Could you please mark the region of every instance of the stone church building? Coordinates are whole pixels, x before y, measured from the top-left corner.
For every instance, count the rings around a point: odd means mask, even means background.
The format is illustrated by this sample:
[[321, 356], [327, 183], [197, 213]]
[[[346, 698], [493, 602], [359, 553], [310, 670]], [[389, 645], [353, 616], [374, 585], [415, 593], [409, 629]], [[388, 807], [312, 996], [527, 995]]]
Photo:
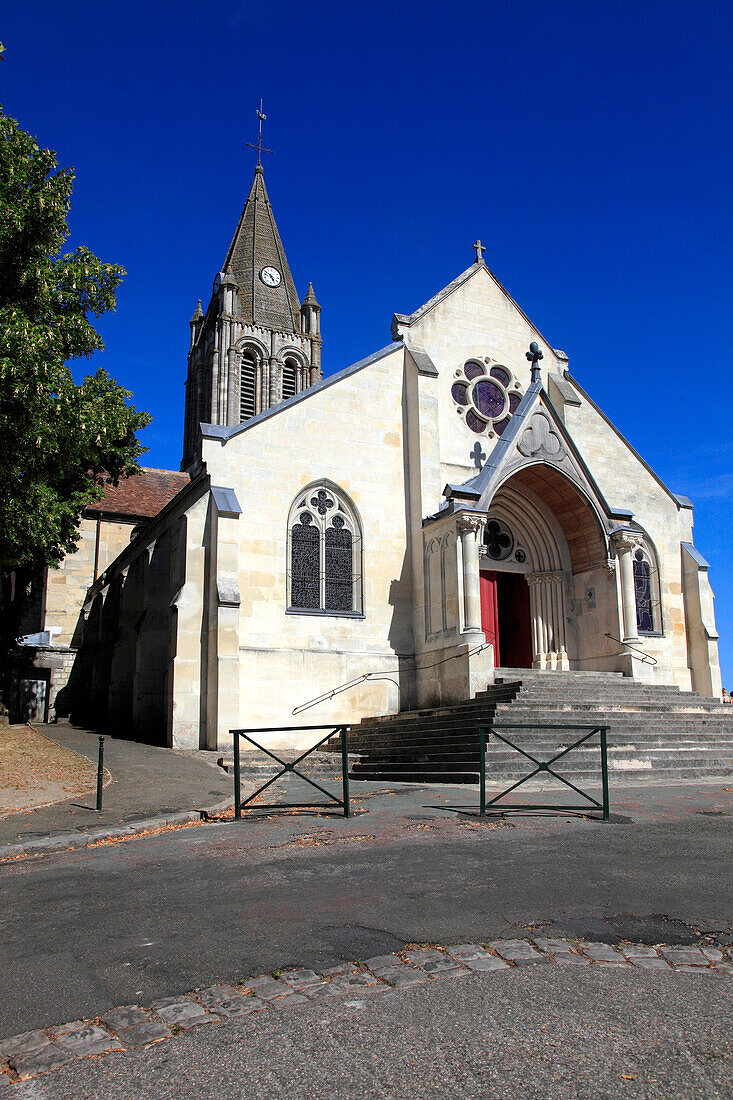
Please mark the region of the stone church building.
[[70, 697], [98, 722], [180, 748], [228, 748], [230, 728], [341, 722], [470, 698], [493, 681], [496, 668], [611, 671], [720, 698], [721, 689], [712, 596], [706, 562], [693, 544], [693, 505], [667, 487], [600, 410], [570, 370], [567, 355], [551, 346], [487, 267], [479, 241], [469, 267], [412, 314], [395, 313], [387, 347], [323, 379], [321, 367], [320, 307], [311, 286], [300, 302], [259, 167], [205, 311], [200, 302], [192, 318], [186, 390], [182, 472], [161, 509], [134, 526], [132, 538], [89, 584], [75, 629]]

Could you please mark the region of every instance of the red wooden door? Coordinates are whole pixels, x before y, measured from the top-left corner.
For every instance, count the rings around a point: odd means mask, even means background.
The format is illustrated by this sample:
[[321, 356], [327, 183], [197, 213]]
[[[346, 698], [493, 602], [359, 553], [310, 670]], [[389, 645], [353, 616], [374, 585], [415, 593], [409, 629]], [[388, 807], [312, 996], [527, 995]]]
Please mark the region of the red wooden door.
[[486, 636], [486, 640], [494, 645], [494, 667], [500, 666], [499, 633], [497, 589], [497, 572], [481, 570], [480, 575], [481, 622], [482, 629]]

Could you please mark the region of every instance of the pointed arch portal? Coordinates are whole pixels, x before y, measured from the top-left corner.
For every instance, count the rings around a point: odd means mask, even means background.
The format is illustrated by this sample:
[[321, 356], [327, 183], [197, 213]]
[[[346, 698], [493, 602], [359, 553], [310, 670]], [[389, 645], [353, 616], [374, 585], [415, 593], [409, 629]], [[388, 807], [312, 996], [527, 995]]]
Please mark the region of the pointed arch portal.
[[603, 523], [593, 503], [566, 477], [551, 465], [531, 464], [515, 472], [496, 491], [487, 509], [488, 517], [481, 562], [482, 630], [495, 646], [495, 662], [506, 667], [526, 667], [568, 669], [579, 654], [576, 634], [568, 629], [568, 609], [575, 593], [574, 577], [605, 565], [608, 558], [608, 544]]

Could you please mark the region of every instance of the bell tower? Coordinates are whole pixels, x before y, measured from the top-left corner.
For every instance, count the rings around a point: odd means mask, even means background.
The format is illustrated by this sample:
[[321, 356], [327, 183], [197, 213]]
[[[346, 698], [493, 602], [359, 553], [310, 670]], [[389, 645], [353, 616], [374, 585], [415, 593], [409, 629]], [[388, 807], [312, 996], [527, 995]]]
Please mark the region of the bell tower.
[[320, 308], [310, 283], [302, 305], [298, 297], [266, 189], [261, 158], [261, 139], [257, 147], [259, 155], [251, 189], [220, 271], [215, 275], [210, 302], [204, 313], [199, 302], [192, 317], [186, 388], [184, 439], [182, 469], [186, 469], [195, 461], [199, 422], [235, 426], [308, 388], [322, 378], [321, 361]]

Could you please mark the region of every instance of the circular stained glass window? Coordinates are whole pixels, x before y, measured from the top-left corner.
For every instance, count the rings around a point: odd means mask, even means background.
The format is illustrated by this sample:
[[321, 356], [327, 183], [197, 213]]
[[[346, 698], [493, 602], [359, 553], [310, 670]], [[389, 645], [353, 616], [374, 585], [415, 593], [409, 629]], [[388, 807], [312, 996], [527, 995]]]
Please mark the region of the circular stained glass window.
[[472, 359], [464, 363], [462, 370], [455, 372], [455, 380], [451, 386], [451, 395], [468, 428], [476, 434], [500, 435], [504, 432], [523, 397], [509, 368], [500, 364], [489, 366], [478, 360]]
[[481, 380], [474, 384], [473, 397], [473, 402], [478, 411], [489, 418], [497, 418], [503, 414], [506, 402], [506, 396], [504, 390], [493, 381]]

